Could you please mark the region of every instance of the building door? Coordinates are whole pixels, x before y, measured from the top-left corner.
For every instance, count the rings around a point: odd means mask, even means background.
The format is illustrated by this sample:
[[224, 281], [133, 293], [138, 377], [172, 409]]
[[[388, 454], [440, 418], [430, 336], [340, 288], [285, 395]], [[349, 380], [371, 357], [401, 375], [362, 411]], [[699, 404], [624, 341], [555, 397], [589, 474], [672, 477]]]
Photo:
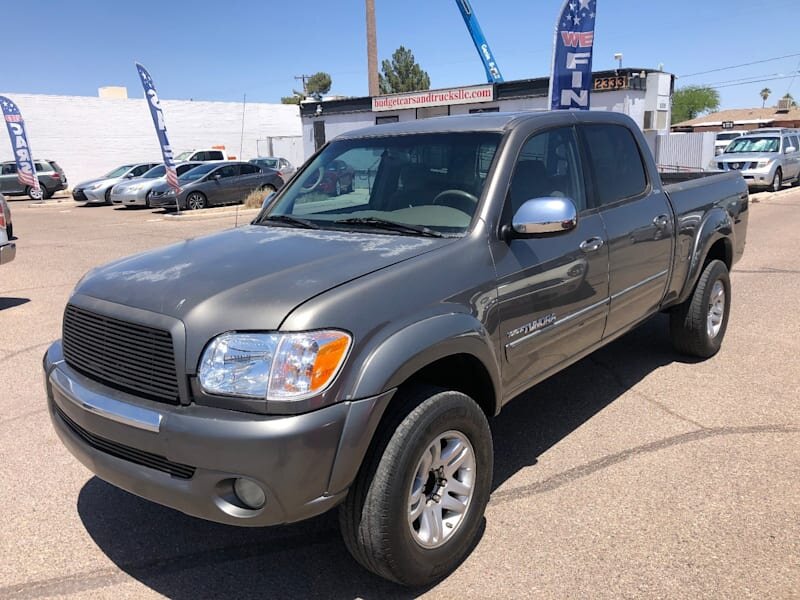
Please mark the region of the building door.
[[314, 136], [315, 150], [319, 150], [326, 142], [325, 129], [325, 120], [319, 120], [314, 122], [313, 127]]

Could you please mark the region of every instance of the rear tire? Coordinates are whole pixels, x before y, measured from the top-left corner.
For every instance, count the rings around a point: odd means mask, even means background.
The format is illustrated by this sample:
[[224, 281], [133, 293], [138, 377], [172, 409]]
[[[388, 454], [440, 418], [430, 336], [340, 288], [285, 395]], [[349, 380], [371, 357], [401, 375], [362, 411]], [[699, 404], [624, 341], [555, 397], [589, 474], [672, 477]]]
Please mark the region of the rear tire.
[[730, 309], [731, 295], [730, 279], [727, 267], [722, 261], [714, 260], [706, 265], [691, 297], [670, 311], [670, 334], [674, 348], [680, 353], [701, 358], [709, 358], [719, 351], [726, 331]]
[[398, 392], [363, 464], [359, 473], [339, 511], [340, 528], [348, 550], [360, 564], [377, 575], [404, 585], [417, 586], [435, 582], [453, 571], [471, 550], [480, 531], [492, 484], [493, 450], [491, 434], [486, 417], [474, 400], [459, 392], [422, 387], [406, 392]]
[[7, 237], [9, 241], [13, 239], [13, 224], [9, 223], [6, 228]]
[[111, 199], [111, 187], [109, 187], [105, 192], [104, 196], [105, 204], [108, 205], [112, 204]]
[[[45, 186], [40, 183], [41, 200], [46, 200], [50, 198], [53, 194]], [[38, 200], [32, 196], [33, 189], [29, 185], [25, 190], [26, 195], [33, 200]]]

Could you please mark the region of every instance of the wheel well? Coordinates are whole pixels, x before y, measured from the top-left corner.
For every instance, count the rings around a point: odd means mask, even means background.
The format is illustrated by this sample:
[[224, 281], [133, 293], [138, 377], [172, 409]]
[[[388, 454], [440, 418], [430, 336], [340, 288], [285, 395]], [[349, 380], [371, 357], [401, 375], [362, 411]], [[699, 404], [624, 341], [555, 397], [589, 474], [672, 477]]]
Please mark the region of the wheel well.
[[497, 411], [496, 397], [492, 380], [486, 368], [480, 360], [471, 354], [458, 354], [442, 358], [422, 368], [407, 379], [400, 385], [401, 389], [420, 384], [426, 384], [461, 392], [471, 397], [481, 408], [489, 418], [495, 415]]
[[707, 254], [703, 266], [704, 267], [713, 260], [719, 260], [723, 262], [730, 272], [732, 265], [732, 248], [729, 240], [723, 239], [719, 239], [712, 245]]

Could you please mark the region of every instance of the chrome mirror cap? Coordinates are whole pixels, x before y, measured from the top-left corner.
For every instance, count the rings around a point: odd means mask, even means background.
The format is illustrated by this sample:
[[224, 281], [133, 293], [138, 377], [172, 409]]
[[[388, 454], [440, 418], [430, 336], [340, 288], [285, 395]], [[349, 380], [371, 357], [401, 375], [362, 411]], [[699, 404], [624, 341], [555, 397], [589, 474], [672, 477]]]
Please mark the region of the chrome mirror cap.
[[552, 234], [569, 231], [577, 227], [577, 211], [574, 203], [570, 198], [562, 197], [542, 197], [528, 200], [522, 204], [512, 219], [512, 228], [514, 233], [525, 236], [530, 235]]

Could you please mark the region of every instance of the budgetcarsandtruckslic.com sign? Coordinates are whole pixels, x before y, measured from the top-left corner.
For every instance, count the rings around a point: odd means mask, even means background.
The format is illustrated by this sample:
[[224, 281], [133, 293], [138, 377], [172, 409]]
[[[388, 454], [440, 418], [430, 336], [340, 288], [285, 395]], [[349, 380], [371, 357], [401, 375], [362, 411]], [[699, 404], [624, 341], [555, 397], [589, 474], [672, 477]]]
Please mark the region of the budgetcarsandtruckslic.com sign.
[[487, 85], [463, 87], [451, 89], [425, 91], [372, 97], [372, 111], [380, 111], [397, 110], [447, 105], [485, 102], [494, 101], [494, 85]]

